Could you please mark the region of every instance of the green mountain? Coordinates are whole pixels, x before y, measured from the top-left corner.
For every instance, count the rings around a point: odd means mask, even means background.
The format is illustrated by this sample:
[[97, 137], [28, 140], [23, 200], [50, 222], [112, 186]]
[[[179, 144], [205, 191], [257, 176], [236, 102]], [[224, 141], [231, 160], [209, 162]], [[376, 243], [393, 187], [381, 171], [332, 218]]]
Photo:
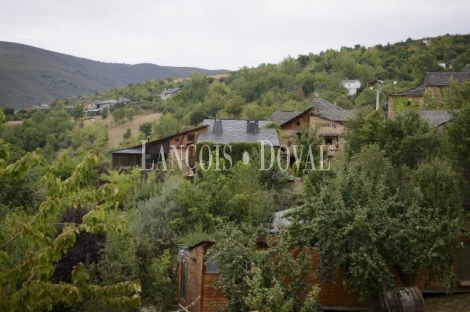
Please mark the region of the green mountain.
[[112, 63], [105, 63], [58, 53], [26, 45], [8, 42], [0, 42], [0, 107], [22, 108], [42, 102], [46, 103], [58, 99], [66, 98], [98, 92], [142, 81], [154, 79], [162, 79], [166, 77], [177, 78], [187, 77], [192, 72], [196, 71], [202, 75], [211, 75], [228, 71], [224, 70], [210, 70], [187, 67], [176, 67], [162, 66], [146, 63], [133, 65]]

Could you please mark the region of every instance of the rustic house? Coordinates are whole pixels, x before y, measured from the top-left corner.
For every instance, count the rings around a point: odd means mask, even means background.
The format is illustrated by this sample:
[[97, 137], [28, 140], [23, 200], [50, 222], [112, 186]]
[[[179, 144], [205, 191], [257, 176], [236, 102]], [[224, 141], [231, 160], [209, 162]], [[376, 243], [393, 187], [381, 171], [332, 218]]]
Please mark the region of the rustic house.
[[323, 142], [325, 150], [329, 149], [328, 155], [333, 156], [336, 150], [341, 148], [344, 141], [341, 137], [346, 121], [350, 118], [354, 116], [354, 111], [344, 109], [320, 98], [317, 97], [312, 100], [310, 105], [306, 110], [299, 112], [275, 112], [271, 115], [270, 119], [277, 122], [281, 129], [281, 144], [288, 147], [294, 144], [295, 140], [300, 137], [302, 128], [311, 129], [318, 127], [317, 135], [323, 138]]
[[[194, 144], [202, 133], [206, 132], [208, 127], [205, 125], [180, 132], [170, 136], [149, 142], [145, 144], [145, 150], [143, 150], [142, 145], [138, 145], [123, 149], [112, 151], [112, 164], [114, 168], [121, 168], [126, 169], [137, 166], [142, 167], [142, 163], [143, 153], [145, 153], [145, 169], [163, 169], [158, 167], [164, 166], [163, 163], [169, 163], [167, 169], [177, 169], [181, 162], [183, 172], [188, 174], [195, 165], [196, 160]], [[187, 162], [186, 155], [188, 156]]]
[[406, 110], [420, 110], [425, 109], [424, 104], [424, 98], [427, 97], [427, 102], [435, 104], [436, 108], [442, 107], [443, 93], [444, 88], [448, 87], [451, 80], [462, 83], [463, 82], [470, 81], [470, 63], [460, 72], [427, 72], [423, 84], [412, 89], [405, 91], [391, 94], [388, 99], [388, 115], [389, 117], [400, 113]]
[[[214, 280], [218, 278], [218, 265], [210, 261], [206, 256], [215, 242], [202, 241], [194, 245], [181, 249], [179, 254], [178, 277], [178, 305], [179, 311], [194, 312], [212, 312], [224, 307], [225, 299], [220, 289], [216, 289], [213, 285]], [[341, 270], [335, 279], [330, 284], [320, 284], [319, 300], [324, 310], [361, 311], [370, 309], [370, 302], [360, 300], [359, 294], [349, 292], [345, 289], [343, 281], [343, 271]], [[460, 240], [463, 247], [458, 253], [452, 268], [456, 278], [454, 292], [470, 292], [470, 266], [468, 262], [470, 255], [470, 238], [465, 238]], [[428, 276], [424, 275], [417, 285], [422, 293], [445, 293], [448, 291], [439, 283], [431, 283], [426, 280]], [[288, 227], [289, 221], [285, 214], [293, 209], [277, 212], [272, 225], [272, 235], [278, 234], [280, 223]], [[316, 269], [319, 265], [319, 259], [318, 248], [312, 248], [312, 269]], [[265, 239], [261, 238], [256, 242], [258, 250], [266, 247]], [[319, 284], [317, 280], [312, 280], [311, 284]]]

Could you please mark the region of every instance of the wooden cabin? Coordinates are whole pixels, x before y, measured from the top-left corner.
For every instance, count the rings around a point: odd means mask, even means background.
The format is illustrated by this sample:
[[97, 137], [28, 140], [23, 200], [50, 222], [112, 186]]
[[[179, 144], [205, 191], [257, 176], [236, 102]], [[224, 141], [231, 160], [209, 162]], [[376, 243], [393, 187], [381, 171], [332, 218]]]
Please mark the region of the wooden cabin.
[[[143, 169], [163, 169], [163, 162], [168, 170], [174, 169], [178, 169], [181, 162], [182, 170], [188, 174], [195, 165], [196, 159], [194, 146], [200, 134], [206, 132], [208, 127], [206, 124], [202, 126], [183, 131], [167, 137], [149, 142], [145, 144], [145, 164]], [[113, 168], [119, 168], [128, 169], [137, 166], [142, 168], [142, 153], [143, 151], [142, 144], [123, 149], [112, 151], [112, 162]], [[188, 155], [188, 159], [186, 162], [186, 155]]]
[[[178, 271], [179, 275], [178, 288], [178, 306], [180, 311], [193, 312], [215, 312], [219, 308], [223, 307], [226, 301], [220, 289], [215, 289], [212, 282], [219, 276], [217, 265], [207, 260], [206, 255], [215, 242], [203, 241], [180, 251]], [[345, 289], [343, 277], [344, 272], [340, 271], [333, 282], [329, 284], [321, 284], [315, 279], [310, 282], [314, 285], [318, 284], [321, 289], [318, 298], [324, 310], [360, 311], [371, 309], [370, 302], [360, 300], [359, 294], [349, 292]], [[458, 251], [452, 269], [455, 275], [454, 293], [470, 292], [470, 237], [460, 239], [463, 248]], [[440, 283], [433, 283], [428, 280], [426, 274], [422, 274], [421, 278], [416, 285], [422, 293], [446, 293], [447, 289]], [[279, 232], [281, 226], [290, 226], [290, 220], [286, 215], [294, 209], [289, 209], [275, 213], [270, 233], [275, 234]], [[319, 266], [319, 259], [318, 248], [307, 248], [310, 251], [313, 271]], [[266, 247], [266, 240], [261, 238], [256, 242], [258, 250]], [[398, 276], [397, 283], [401, 284]], [[302, 247], [302, 251], [307, 249]]]

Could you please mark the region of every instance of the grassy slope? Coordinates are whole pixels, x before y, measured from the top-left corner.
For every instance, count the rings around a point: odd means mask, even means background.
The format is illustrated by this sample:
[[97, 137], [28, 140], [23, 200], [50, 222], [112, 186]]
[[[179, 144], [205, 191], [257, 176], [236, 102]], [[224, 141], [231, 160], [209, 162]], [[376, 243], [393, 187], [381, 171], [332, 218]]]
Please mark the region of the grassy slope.
[[103, 123], [106, 127], [108, 131], [108, 139], [109, 137], [108, 146], [111, 147], [118, 147], [119, 143], [123, 140], [123, 135], [129, 127], [131, 130], [132, 136], [137, 136], [139, 132], [139, 125], [145, 122], [149, 122], [158, 121], [161, 116], [161, 113], [152, 113], [148, 114], [144, 113], [144, 114], [134, 117], [132, 121], [127, 121], [123, 123], [116, 124], [113, 120], [112, 116], [110, 116], [106, 119], [102, 120], [100, 116], [97, 116], [92, 119], [87, 120], [84, 122], [99, 122]]
[[197, 71], [201, 74], [210, 75], [224, 71], [222, 70], [209, 70], [185, 67], [170, 67], [147, 64], [130, 65], [113, 63], [104, 63], [58, 53], [20, 44], [5, 42], [0, 42], [0, 107], [10, 107], [19, 108], [37, 104], [37, 102], [50, 102], [57, 98], [64, 98], [104, 91], [115, 87], [152, 79], [187, 77], [192, 71]]

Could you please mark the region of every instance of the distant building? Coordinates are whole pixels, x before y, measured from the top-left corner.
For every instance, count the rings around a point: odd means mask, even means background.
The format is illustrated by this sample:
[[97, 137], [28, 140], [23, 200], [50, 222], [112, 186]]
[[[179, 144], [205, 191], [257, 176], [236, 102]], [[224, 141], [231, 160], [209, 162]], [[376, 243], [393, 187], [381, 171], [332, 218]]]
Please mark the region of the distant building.
[[343, 80], [342, 83], [345, 88], [348, 89], [348, 95], [351, 96], [355, 96], [357, 92], [357, 89], [361, 87], [361, 84], [359, 80], [355, 79], [356, 80]]
[[165, 101], [181, 90], [180, 88], [170, 88], [165, 90], [159, 94], [160, 98]]
[[443, 94], [442, 89], [448, 87], [451, 79], [460, 83], [470, 81], [470, 63], [460, 72], [427, 72], [423, 84], [412, 89], [401, 92], [394, 93], [389, 96], [388, 103], [388, 116], [392, 116], [401, 113], [402, 111], [415, 109], [416, 110], [422, 110], [427, 108], [424, 105], [424, 100], [425, 96], [430, 100], [434, 101], [438, 108], [444, 109], [442, 106]]
[[26, 110], [30, 111], [35, 110], [46, 111], [50, 111], [50, 106], [46, 104], [38, 103], [38, 105], [32, 105], [25, 108]]

